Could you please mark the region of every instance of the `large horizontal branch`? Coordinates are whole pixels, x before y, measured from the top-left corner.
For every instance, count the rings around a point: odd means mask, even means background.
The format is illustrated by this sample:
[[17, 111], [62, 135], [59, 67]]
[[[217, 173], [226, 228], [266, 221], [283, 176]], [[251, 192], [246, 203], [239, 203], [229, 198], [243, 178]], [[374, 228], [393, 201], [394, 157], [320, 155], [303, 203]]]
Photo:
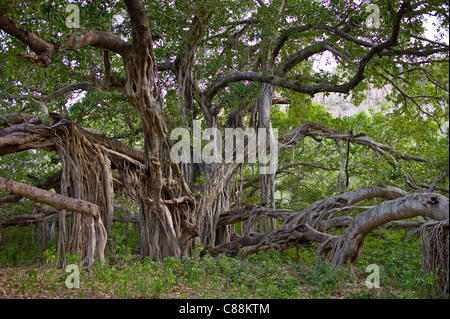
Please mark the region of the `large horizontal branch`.
[[34, 118], [29, 122], [19, 124], [0, 130], [0, 156], [32, 149], [41, 149], [49, 151], [55, 151], [55, 143], [52, 138], [54, 135], [54, 131], [48, 126], [37, 123], [30, 123], [38, 118]]
[[[0, 130], [0, 155], [4, 155], [18, 152], [30, 149], [42, 149], [50, 151], [55, 150], [55, 143], [54, 139], [57, 138], [55, 131], [57, 124], [50, 126], [44, 125], [39, 117], [28, 114], [20, 113], [13, 113], [15, 114], [0, 116], [0, 127], [6, 127]], [[82, 132], [88, 137], [94, 140], [108, 150], [122, 154], [136, 161], [143, 163], [145, 162], [144, 152], [130, 147], [115, 139], [102, 135], [96, 131], [81, 128]], [[59, 121], [71, 121], [63, 117], [56, 113], [50, 113], [51, 118], [57, 123], [62, 123]]]
[[[364, 200], [374, 198], [381, 198], [392, 200], [406, 196], [408, 193], [397, 188], [386, 186], [366, 186], [358, 189], [316, 202], [299, 212], [291, 212], [287, 211], [283, 212], [276, 210], [283, 221], [281, 226], [268, 233], [245, 236], [240, 240], [215, 247], [207, 247], [205, 251], [207, 251], [212, 255], [220, 254], [225, 252], [229, 254], [239, 254], [240, 257], [245, 257], [249, 254], [272, 247], [280, 251], [298, 246], [307, 246], [314, 242], [324, 243], [334, 236], [319, 232], [318, 229], [326, 229], [330, 227], [340, 227], [350, 224], [351, 220], [341, 218], [335, 223], [334, 218], [326, 220], [334, 212], [338, 212], [340, 208], [348, 207]], [[236, 211], [232, 211], [225, 213], [220, 217], [219, 222], [226, 223], [232, 223], [236, 221], [241, 221], [245, 218], [249, 218], [254, 214], [262, 214], [268, 210], [255, 205], [252, 205]], [[232, 212], [238, 213], [243, 216], [238, 216]], [[327, 220], [327, 224], [321, 222]]]
[[359, 45], [365, 47], [371, 48], [375, 46], [376, 44], [363, 39], [357, 38], [353, 36], [348, 33], [343, 29], [338, 28], [329, 26], [318, 27], [321, 29], [327, 30], [340, 37], [348, 41]]
[[302, 50], [289, 57], [286, 61], [284, 61], [278, 71], [273, 74], [269, 74], [262, 72], [236, 72], [225, 75], [214, 82], [211, 85], [202, 95], [203, 101], [208, 108], [211, 106], [211, 101], [220, 89], [233, 82], [244, 81], [253, 81], [272, 84], [272, 85], [311, 95], [323, 92], [348, 93], [360, 83], [364, 78], [364, 72], [369, 61], [376, 55], [383, 51], [392, 47], [397, 44], [402, 17], [409, 12], [412, 8], [408, 1], [404, 1], [401, 7], [395, 17], [390, 37], [385, 41], [370, 47], [370, 49], [359, 61], [356, 73], [344, 84], [321, 83], [313, 85], [308, 85], [300, 81], [287, 80], [284, 76], [287, 72], [300, 62], [317, 53], [327, 50], [333, 50], [327, 43], [323, 41]]
[[[39, 183], [37, 187], [45, 190], [49, 190], [58, 186], [59, 186], [61, 180], [62, 170], [60, 170], [47, 179]], [[0, 199], [0, 204], [5, 203], [13, 203], [18, 202], [18, 201], [24, 197], [22, 197], [18, 195], [12, 195], [1, 198]]]
[[69, 36], [66, 41], [66, 44], [68, 48], [73, 50], [78, 48], [90, 46], [107, 50], [117, 53], [123, 56], [128, 52], [131, 47], [130, 43], [115, 35], [104, 31], [91, 30], [80, 36], [74, 34]]
[[12, 194], [18, 195], [39, 203], [48, 205], [60, 210], [74, 211], [75, 212], [81, 213], [89, 217], [98, 218], [100, 215], [100, 207], [92, 203], [82, 200], [71, 198], [32, 186], [10, 180], [0, 177], [0, 188]]
[[319, 87], [310, 86], [300, 82], [285, 79], [280, 77], [276, 75], [267, 74], [263, 72], [233, 72], [222, 77], [214, 82], [207, 90], [203, 92], [202, 96], [206, 104], [209, 105], [214, 97], [220, 89], [224, 88], [229, 84], [234, 82], [245, 81], [253, 81], [272, 84], [276, 86], [281, 87], [302, 93], [306, 93], [312, 95], [321, 91]]
[[35, 214], [31, 214], [17, 215], [5, 217], [0, 217], [0, 228], [3, 227], [19, 226], [28, 225], [32, 223], [36, 223], [44, 221], [59, 214], [58, 210], [54, 208], [48, 208], [43, 206], [38, 208], [39, 213]]
[[0, 128], [1, 128], [18, 124], [21, 124], [29, 121], [36, 117], [35, 115], [24, 113], [19, 112], [15, 113], [2, 115], [0, 115]]
[[263, 215], [271, 217], [282, 221], [289, 215], [295, 213], [295, 212], [291, 210], [271, 209], [264, 207], [260, 205], [249, 205], [244, 207], [234, 210], [221, 213], [216, 227], [222, 226], [230, 224], [234, 224], [254, 217], [258, 217]]

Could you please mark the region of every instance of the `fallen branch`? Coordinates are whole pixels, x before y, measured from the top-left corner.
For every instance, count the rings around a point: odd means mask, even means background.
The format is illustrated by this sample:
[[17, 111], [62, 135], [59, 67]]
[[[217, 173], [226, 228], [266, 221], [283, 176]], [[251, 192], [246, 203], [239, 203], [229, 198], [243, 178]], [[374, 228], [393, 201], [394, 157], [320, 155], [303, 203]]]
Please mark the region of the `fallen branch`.
[[[341, 267], [347, 260], [354, 262], [360, 254], [365, 237], [375, 228], [392, 221], [419, 216], [426, 216], [439, 221], [448, 218], [449, 200], [440, 194], [419, 194], [411, 195], [397, 188], [385, 186], [365, 186], [353, 191], [314, 203], [300, 212], [285, 212], [283, 218], [283, 224], [272, 231], [262, 234], [250, 234], [232, 242], [213, 247], [204, 248], [213, 256], [224, 253], [245, 258], [250, 254], [271, 248], [281, 251], [294, 247], [305, 246], [311, 246], [313, 242], [321, 244], [318, 250], [318, 254], [327, 256], [332, 251], [330, 262]], [[257, 205], [251, 205], [240, 209], [224, 213], [220, 217], [219, 224], [224, 224], [238, 222], [251, 217], [268, 213], [268, 210]], [[378, 197], [389, 199], [378, 206], [351, 206], [363, 200]], [[331, 218], [333, 214], [351, 209], [368, 209], [353, 219], [347, 216]], [[323, 232], [333, 227], [347, 227], [342, 236], [333, 236]]]

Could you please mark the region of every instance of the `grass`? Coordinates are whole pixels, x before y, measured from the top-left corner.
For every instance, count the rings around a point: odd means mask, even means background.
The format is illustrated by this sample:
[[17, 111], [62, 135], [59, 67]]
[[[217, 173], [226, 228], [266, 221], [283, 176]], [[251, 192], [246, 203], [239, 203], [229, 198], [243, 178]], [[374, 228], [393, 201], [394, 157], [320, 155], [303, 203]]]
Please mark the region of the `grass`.
[[[421, 269], [420, 241], [404, 242], [402, 233], [397, 231], [389, 231], [377, 237], [370, 236], [367, 240], [362, 254], [356, 264], [350, 267], [335, 269], [325, 261], [316, 259], [314, 249], [301, 249], [299, 262], [296, 252], [292, 250], [281, 253], [271, 250], [252, 255], [245, 261], [224, 255], [215, 259], [208, 255], [199, 258], [201, 247], [197, 247], [192, 256], [180, 258], [167, 258], [157, 263], [149, 259], [141, 260], [139, 256], [133, 254], [131, 248], [118, 241], [108, 255], [106, 264], [95, 263], [92, 269], [80, 268], [80, 288], [68, 289], [65, 284], [68, 274], [62, 269], [57, 269], [56, 250], [54, 243], [46, 251], [37, 253], [28, 246], [28, 253], [21, 252], [21, 242], [0, 246], [0, 298], [10, 297], [17, 298], [260, 298], [268, 299], [275, 298], [324, 298], [439, 298], [435, 289], [435, 278]], [[380, 269], [380, 289], [368, 289], [364, 283], [369, 274], [364, 272], [368, 264], [377, 264]], [[80, 257], [76, 255], [66, 255], [67, 263], [80, 264]], [[14, 246], [17, 256], [9, 252]]]

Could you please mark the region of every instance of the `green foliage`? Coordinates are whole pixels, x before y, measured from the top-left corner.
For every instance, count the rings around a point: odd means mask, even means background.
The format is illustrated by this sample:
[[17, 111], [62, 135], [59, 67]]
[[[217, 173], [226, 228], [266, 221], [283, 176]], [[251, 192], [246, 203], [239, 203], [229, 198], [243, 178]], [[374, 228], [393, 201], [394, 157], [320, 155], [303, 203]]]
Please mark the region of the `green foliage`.
[[[24, 259], [14, 264], [0, 259], [2, 266], [22, 266], [7, 270], [7, 282], [5, 289], [13, 296], [41, 297], [50, 295], [62, 298], [248, 298], [329, 298], [341, 297], [362, 299], [387, 298], [440, 298], [435, 289], [435, 278], [432, 274], [424, 272], [420, 265], [420, 246], [418, 241], [410, 242], [403, 242], [404, 231], [387, 231], [380, 235], [368, 237], [362, 255], [350, 272], [349, 268], [336, 268], [323, 260], [317, 260], [313, 248], [300, 249], [300, 261], [292, 249], [281, 253], [272, 249], [250, 255], [246, 261], [236, 259], [226, 255], [214, 258], [207, 254], [200, 258], [199, 253], [203, 247], [198, 245], [192, 255], [181, 258], [170, 257], [157, 264], [149, 259], [141, 260], [124, 246], [116, 251], [117, 257], [103, 264], [97, 261], [91, 270], [80, 267], [80, 288], [71, 290], [65, 287], [66, 274], [63, 269], [58, 269], [56, 262], [56, 247], [52, 246], [42, 254], [42, 266], [31, 265], [23, 268]], [[365, 269], [368, 264], [377, 264], [380, 268], [380, 289], [366, 287], [364, 283], [367, 276]], [[66, 262], [79, 264], [80, 260], [78, 255], [65, 255]]]

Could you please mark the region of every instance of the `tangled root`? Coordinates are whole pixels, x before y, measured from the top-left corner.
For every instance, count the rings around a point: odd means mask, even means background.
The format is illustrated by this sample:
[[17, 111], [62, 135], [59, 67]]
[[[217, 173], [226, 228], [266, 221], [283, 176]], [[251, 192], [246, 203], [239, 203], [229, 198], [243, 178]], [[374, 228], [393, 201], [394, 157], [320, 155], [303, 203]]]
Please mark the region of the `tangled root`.
[[425, 224], [421, 226], [420, 231], [422, 246], [421, 250], [422, 256], [422, 265], [425, 270], [433, 273], [438, 276], [438, 288], [441, 295], [449, 291], [449, 219], [430, 225]]

